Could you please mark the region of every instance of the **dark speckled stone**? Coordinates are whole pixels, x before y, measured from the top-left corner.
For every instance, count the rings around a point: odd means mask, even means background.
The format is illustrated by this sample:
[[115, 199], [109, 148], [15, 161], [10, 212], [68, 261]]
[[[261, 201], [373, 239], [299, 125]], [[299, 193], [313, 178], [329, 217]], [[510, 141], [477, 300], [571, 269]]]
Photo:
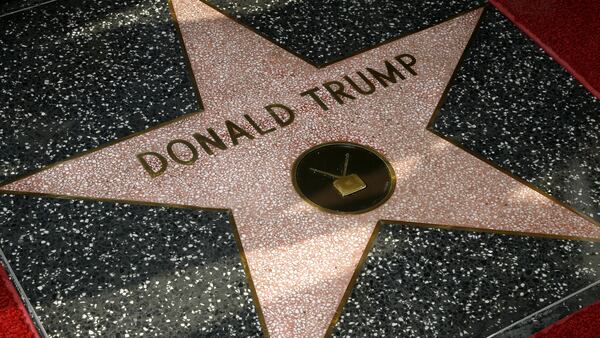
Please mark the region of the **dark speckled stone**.
[[201, 110], [200, 103], [186, 65], [186, 56], [181, 47], [169, 12], [167, 0], [149, 0], [101, 1], [95, 0], [62, 0], [4, 17], [0, 19], [0, 182], [78, 153], [182, 115]]
[[49, 1], [57, 1], [55, 0], [0, 0], [0, 18], [10, 15], [17, 12], [27, 10], [32, 7], [42, 5]]
[[556, 239], [448, 229], [410, 225], [388, 224], [383, 225], [334, 332], [335, 337], [484, 337], [600, 279], [600, 242]]
[[600, 300], [600, 279], [594, 283], [582, 289], [577, 291], [561, 300], [547, 307], [537, 311], [491, 335], [489, 338], [522, 338], [529, 337], [533, 334], [549, 326], [559, 320], [568, 316], [585, 307], [593, 304]]
[[282, 46], [318, 66], [322, 66], [379, 43], [429, 27], [457, 14], [487, 2], [483, 0], [404, 0], [400, 1], [388, 0], [218, 0], [205, 0], [210, 4], [227, 13]]
[[227, 220], [226, 214], [186, 209], [142, 206], [108, 203], [58, 200], [19, 196], [0, 196], [0, 244], [48, 334], [52, 336], [115, 336], [119, 335], [176, 336], [244, 337], [260, 335], [260, 326], [234, 237], [232, 227]]
[[496, 10], [488, 10], [460, 69], [432, 129], [442, 135], [459, 143], [565, 203], [600, 222], [600, 101], [594, 97], [575, 79]]

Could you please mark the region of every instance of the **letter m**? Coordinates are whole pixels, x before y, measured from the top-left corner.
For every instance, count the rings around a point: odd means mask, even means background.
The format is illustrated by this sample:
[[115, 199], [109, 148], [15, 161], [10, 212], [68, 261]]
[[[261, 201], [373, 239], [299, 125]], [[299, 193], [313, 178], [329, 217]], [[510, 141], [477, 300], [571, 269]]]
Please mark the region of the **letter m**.
[[397, 77], [403, 80], [406, 78], [388, 61], [385, 61], [385, 63], [387, 74], [385, 74], [371, 68], [366, 68], [369, 73], [384, 87], [386, 87], [390, 84], [387, 83], [397, 83]]

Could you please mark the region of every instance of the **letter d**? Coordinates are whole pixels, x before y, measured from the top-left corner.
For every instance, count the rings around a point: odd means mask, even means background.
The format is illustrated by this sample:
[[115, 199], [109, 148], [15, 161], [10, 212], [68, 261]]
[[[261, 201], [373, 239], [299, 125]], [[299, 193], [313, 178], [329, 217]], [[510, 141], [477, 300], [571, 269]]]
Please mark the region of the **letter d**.
[[[265, 107], [265, 108], [277, 123], [280, 127], [284, 127], [290, 124], [294, 121], [295, 117], [295, 115], [292, 109], [284, 105], [280, 104], [272, 104]], [[286, 117], [282, 119], [274, 110], [274, 108], [278, 108], [283, 109], [286, 113], [287, 111], [287, 117]]]
[[[149, 174], [152, 178], [157, 177], [164, 173], [167, 167], [168, 163], [166, 158], [160, 154], [155, 152], [143, 152], [145, 153], [140, 153], [136, 155], [137, 159], [139, 160], [143, 167]], [[156, 157], [160, 161], [161, 165], [159, 169], [155, 171], [145, 158], [148, 156], [152, 156]]]

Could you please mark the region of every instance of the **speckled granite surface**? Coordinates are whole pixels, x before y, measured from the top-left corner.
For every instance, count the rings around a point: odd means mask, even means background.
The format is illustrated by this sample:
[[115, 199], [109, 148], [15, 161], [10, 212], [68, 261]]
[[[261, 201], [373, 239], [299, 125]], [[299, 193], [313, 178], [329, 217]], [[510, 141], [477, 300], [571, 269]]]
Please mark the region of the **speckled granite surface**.
[[600, 242], [577, 241], [435, 228], [396, 224], [383, 225], [334, 332], [335, 337], [485, 337], [593, 282], [600, 279]]
[[547, 193], [600, 222], [600, 126], [599, 121], [600, 101], [594, 97], [578, 82], [496, 10], [488, 10], [451, 88], [433, 129], [527, 181]]
[[0, 17], [11, 15], [16, 12], [26, 10], [32, 7], [41, 5], [49, 1], [57, 1], [55, 0], [0, 0]]
[[600, 280], [599, 280], [582, 289], [575, 292], [571, 295], [544, 308], [535, 312], [519, 321], [515, 322], [493, 334], [488, 338], [514, 338], [529, 337], [534, 334], [551, 325], [557, 321], [570, 315], [585, 307], [591, 305], [600, 300]]
[[181, 46], [165, 0], [98, 1], [94, 0], [61, 0], [53, 3], [4, 17], [0, 21], [0, 182], [78, 153], [182, 115], [201, 110], [200, 103], [186, 65], [186, 57]]
[[184, 336], [260, 336], [260, 326], [243, 269], [231, 226], [225, 214], [187, 209], [154, 207], [95, 202], [71, 201], [19, 196], [0, 196], [0, 244], [44, 326], [50, 336], [115, 336], [119, 335]]
[[371, 47], [384, 41], [432, 26], [455, 15], [487, 2], [482, 0], [456, 0], [434, 1], [410, 0], [397, 1], [385, 0], [257, 0], [206, 0], [205, 2], [229, 14], [268, 38], [312, 63], [321, 66], [338, 60], [365, 48]]

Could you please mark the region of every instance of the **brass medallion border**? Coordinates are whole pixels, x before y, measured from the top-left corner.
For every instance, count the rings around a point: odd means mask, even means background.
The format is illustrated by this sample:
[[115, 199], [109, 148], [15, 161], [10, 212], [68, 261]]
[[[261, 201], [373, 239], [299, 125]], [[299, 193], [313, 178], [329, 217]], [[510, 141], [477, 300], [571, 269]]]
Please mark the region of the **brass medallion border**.
[[[376, 209], [385, 204], [393, 194], [395, 190], [397, 178], [394, 169], [387, 159], [377, 150], [369, 146], [348, 141], [330, 141], [332, 142], [321, 143], [306, 150], [299, 155], [292, 165], [291, 177], [294, 188], [303, 201], [312, 206], [324, 212], [341, 215], [352, 215], [366, 213]], [[306, 155], [316, 150], [331, 145], [350, 145], [366, 149], [375, 155], [386, 165], [390, 178], [391, 187], [385, 197], [377, 204], [365, 209], [357, 211], [340, 211], [326, 208], [319, 205], [310, 200], [300, 189], [295, 178], [297, 173], [297, 166]]]

